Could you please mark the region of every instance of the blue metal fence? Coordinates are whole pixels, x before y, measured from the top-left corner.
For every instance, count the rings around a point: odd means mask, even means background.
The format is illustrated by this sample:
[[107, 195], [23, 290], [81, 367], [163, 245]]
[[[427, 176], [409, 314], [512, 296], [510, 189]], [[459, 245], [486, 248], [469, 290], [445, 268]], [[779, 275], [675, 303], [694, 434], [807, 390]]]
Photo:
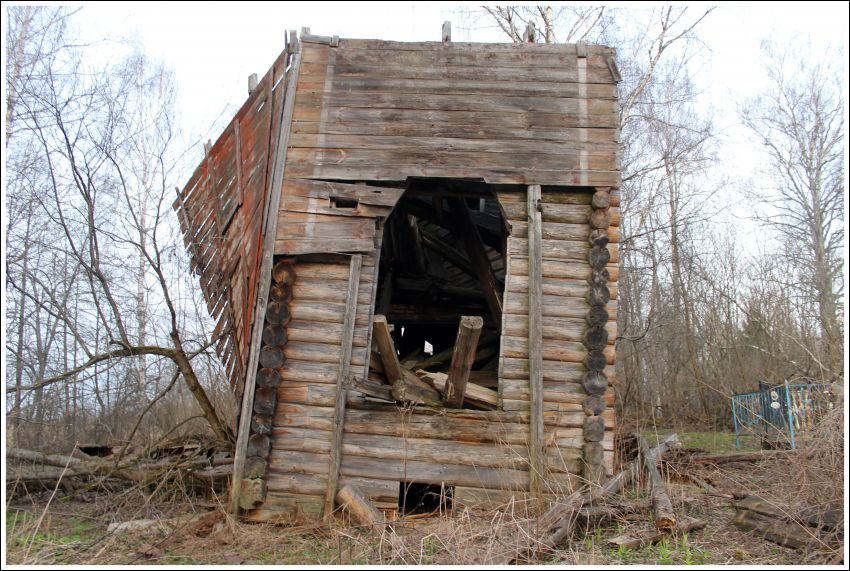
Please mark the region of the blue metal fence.
[[733, 419], [736, 436], [736, 448], [740, 449], [740, 439], [742, 434], [756, 435], [765, 438], [772, 434], [783, 434], [792, 449], [796, 448], [798, 434], [813, 427], [819, 418], [830, 406], [828, 386], [820, 383], [790, 384], [786, 380], [783, 385], [769, 386], [762, 384], [764, 388], [756, 392], [732, 395], [732, 405]]

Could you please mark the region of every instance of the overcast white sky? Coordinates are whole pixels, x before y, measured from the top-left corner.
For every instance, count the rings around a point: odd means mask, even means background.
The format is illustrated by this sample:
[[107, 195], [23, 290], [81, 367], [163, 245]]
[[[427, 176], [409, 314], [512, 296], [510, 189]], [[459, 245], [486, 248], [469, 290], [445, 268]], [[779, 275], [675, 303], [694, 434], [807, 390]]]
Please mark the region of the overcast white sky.
[[[136, 37], [148, 54], [162, 59], [175, 70], [179, 86], [183, 128], [192, 138], [215, 138], [219, 133], [209, 130], [218, 117], [220, 127], [245, 99], [248, 74], [262, 75], [283, 48], [285, 30], [308, 26], [314, 34], [410, 41], [438, 41], [443, 20], [452, 20], [454, 41], [504, 41], [503, 35], [483, 20], [475, 30], [460, 30], [459, 3], [279, 2], [223, 2], [151, 4], [150, 3], [91, 3], [82, 11], [83, 34], [97, 39], [107, 34], [117, 38]], [[782, 3], [745, 6], [726, 4], [709, 16], [698, 30], [706, 45], [701, 67], [694, 78], [705, 91], [705, 102], [719, 108], [722, 128], [734, 122], [734, 101], [758, 89], [762, 76], [759, 43], [769, 36], [785, 42], [796, 34], [811, 37], [815, 47], [846, 44], [848, 33], [848, 2], [819, 3]], [[467, 2], [467, 10], [477, 6]]]

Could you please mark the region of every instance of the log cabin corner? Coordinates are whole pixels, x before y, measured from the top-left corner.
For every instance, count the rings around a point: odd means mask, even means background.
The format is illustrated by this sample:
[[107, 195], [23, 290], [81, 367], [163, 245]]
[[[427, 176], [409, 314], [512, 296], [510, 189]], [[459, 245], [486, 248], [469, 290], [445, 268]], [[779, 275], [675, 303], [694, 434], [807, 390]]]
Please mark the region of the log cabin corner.
[[436, 503], [485, 504], [513, 495], [570, 492], [585, 481], [600, 482], [613, 473], [613, 392], [616, 327], [620, 165], [617, 72], [614, 49], [583, 44], [475, 43], [435, 42], [401, 42], [314, 36], [305, 28], [299, 37], [291, 31], [283, 51], [262, 79], [249, 79], [249, 97], [178, 195], [174, 207], [219, 340], [216, 348], [242, 407], [238, 417], [231, 509], [254, 521], [331, 517], [338, 489], [351, 484], [378, 509], [412, 511]]

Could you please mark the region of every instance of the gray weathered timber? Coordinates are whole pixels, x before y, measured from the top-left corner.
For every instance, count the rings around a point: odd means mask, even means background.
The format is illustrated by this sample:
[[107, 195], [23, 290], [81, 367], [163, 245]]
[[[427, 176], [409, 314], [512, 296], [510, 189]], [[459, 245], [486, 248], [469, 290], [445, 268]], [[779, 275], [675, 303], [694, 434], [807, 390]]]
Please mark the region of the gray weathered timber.
[[528, 190], [527, 206], [528, 220], [528, 246], [529, 276], [528, 311], [529, 326], [528, 341], [529, 383], [531, 396], [530, 411], [530, 436], [529, 445], [531, 462], [530, 467], [530, 492], [537, 494], [541, 491], [541, 480], [544, 474], [542, 457], [544, 444], [543, 435], [543, 352], [542, 305], [543, 301], [542, 280], [542, 218], [540, 206], [541, 192], [541, 185], [529, 185]]
[[351, 362], [353, 334], [357, 307], [356, 303], [362, 265], [362, 258], [359, 254], [351, 257], [346, 311], [343, 324], [342, 342], [339, 360], [339, 375], [336, 390], [336, 397], [333, 426], [333, 432], [328, 470], [328, 481], [325, 496], [325, 506], [324, 515], [326, 522], [332, 517], [334, 502], [337, 491], [345, 414], [345, 406]]

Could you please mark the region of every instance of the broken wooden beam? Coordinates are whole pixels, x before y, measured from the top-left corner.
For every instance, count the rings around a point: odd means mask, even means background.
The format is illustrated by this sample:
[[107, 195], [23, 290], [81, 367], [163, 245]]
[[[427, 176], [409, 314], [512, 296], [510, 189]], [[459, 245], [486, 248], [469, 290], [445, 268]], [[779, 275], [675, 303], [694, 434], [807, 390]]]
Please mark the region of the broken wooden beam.
[[462, 408], [464, 396], [472, 366], [476, 355], [477, 345], [483, 324], [483, 319], [479, 316], [462, 316], [460, 322], [452, 356], [451, 364], [443, 394], [443, 401], [448, 408]]
[[394, 400], [390, 386], [382, 382], [378, 382], [373, 380], [354, 377], [352, 388], [364, 395], [370, 397], [393, 402]]
[[442, 407], [443, 403], [439, 393], [433, 388], [425, 382], [421, 380], [414, 374], [406, 369], [402, 369], [402, 374], [401, 378], [393, 382], [391, 391], [394, 399], [403, 403], [417, 405], [417, 404], [435, 407]]
[[[472, 383], [467, 383], [464, 396], [466, 402], [477, 407], [487, 410], [496, 410], [498, 407], [498, 392], [485, 388]], [[433, 385], [435, 389], [441, 393], [445, 393], [448, 380], [448, 375], [444, 373], [434, 372], [430, 372], [420, 369], [415, 372], [421, 379], [428, 383]]]
[[373, 321], [373, 336], [378, 347], [382, 364], [387, 381], [391, 384], [402, 378], [402, 371], [390, 332], [387, 318], [383, 315], [375, 315]]
[[469, 257], [485, 295], [492, 317], [497, 323], [501, 323], [502, 311], [502, 302], [497, 283], [478, 228], [471, 216], [465, 200], [460, 198], [449, 198], [447, 201], [450, 207], [450, 213], [452, 221], [452, 232], [462, 239], [466, 252]]
[[366, 526], [383, 526], [385, 521], [381, 513], [363, 494], [359, 489], [354, 486], [349, 484], [342, 487], [336, 495], [336, 501], [351, 517], [356, 523]]
[[657, 467], [657, 459], [654, 454], [649, 455], [649, 447], [644, 437], [639, 437], [638, 440], [644, 467], [651, 484], [651, 494], [655, 524], [658, 529], [671, 530], [676, 524], [676, 516], [663, 479]]

